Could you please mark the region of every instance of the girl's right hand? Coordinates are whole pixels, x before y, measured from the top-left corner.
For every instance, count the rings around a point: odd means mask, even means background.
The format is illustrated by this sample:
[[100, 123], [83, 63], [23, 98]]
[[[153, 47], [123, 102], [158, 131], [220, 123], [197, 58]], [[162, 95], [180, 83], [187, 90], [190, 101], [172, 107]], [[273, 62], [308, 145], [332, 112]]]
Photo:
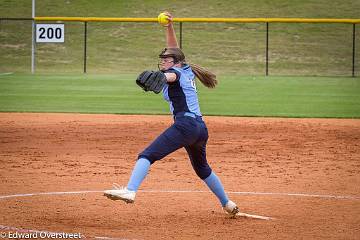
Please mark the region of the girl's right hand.
[[169, 23], [163, 26], [166, 27], [167, 27], [173, 23], [173, 17], [170, 12], [166, 11], [164, 12], [167, 17], [168, 17]]

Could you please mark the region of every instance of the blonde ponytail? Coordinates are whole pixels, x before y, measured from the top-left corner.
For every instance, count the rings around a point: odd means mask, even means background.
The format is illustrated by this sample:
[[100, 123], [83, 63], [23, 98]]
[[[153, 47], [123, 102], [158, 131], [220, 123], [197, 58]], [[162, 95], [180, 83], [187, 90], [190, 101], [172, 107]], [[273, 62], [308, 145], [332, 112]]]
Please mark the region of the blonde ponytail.
[[[216, 76], [216, 75], [198, 65], [190, 63], [189, 65], [196, 76], [203, 84], [204, 85], [209, 88], [214, 88], [218, 82], [217, 83]], [[160, 54], [159, 55], [160, 58], [172, 57], [174, 59], [174, 63], [179, 63], [184, 64], [186, 63], [184, 54], [180, 48], [164, 48]]]
[[197, 78], [201, 81], [203, 85], [209, 88], [215, 88], [216, 84], [218, 83], [216, 79], [216, 75], [209, 71], [205, 69], [198, 65], [192, 63], [190, 64], [189, 64]]

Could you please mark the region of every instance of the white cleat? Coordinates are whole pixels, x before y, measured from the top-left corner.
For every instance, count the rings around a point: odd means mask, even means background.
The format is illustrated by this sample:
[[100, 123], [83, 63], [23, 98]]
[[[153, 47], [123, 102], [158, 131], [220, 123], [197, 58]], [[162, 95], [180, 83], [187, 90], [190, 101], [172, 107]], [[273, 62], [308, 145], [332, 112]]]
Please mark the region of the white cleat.
[[136, 193], [135, 191], [128, 190], [127, 188], [118, 186], [119, 185], [115, 184], [113, 185], [115, 189], [109, 190], [105, 190], [104, 192], [104, 196], [105, 196], [112, 200], [121, 200], [127, 203], [133, 203], [135, 199]]
[[230, 215], [231, 218], [235, 218], [236, 216], [239, 212], [239, 210], [236, 204], [230, 200], [229, 200], [223, 208], [223, 209], [226, 213]]

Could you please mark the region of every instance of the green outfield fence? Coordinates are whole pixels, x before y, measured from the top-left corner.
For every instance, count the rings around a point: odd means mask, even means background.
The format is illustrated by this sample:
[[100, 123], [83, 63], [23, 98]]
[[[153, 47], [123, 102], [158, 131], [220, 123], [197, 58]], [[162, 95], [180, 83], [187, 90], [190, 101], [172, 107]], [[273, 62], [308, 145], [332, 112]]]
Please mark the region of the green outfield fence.
[[[184, 25], [185, 22], [196, 23], [266, 23], [266, 29], [264, 38], [265, 40], [265, 67], [264, 72], [267, 77], [269, 74], [269, 44], [270, 40], [269, 36], [270, 28], [270, 23], [306, 23], [319, 24], [330, 23], [347, 24], [352, 26], [352, 33], [350, 37], [352, 42], [351, 71], [351, 77], [356, 77], [356, 24], [360, 24], [360, 19], [315, 19], [293, 18], [174, 18], [174, 22], [179, 23], [179, 30], [180, 34], [179, 39], [179, 43], [181, 48], [183, 47]], [[144, 23], [149, 22], [157, 22], [157, 18], [111, 18], [89, 17], [37, 17], [33, 18], [0, 18], [0, 27], [1, 25], [1, 21], [32, 21], [36, 23], [43, 22], [54, 22], [58, 23], [65, 22], [84, 22], [83, 41], [84, 44], [83, 49], [83, 72], [87, 73], [87, 61], [88, 57], [87, 44], [87, 32], [89, 22], [140, 22]]]

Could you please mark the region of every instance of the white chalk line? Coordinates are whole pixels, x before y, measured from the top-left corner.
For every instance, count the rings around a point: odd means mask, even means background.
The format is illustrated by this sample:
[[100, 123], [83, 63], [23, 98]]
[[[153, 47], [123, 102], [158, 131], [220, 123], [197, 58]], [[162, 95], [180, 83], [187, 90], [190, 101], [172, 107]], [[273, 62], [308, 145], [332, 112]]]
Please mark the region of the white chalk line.
[[[237, 192], [227, 192], [228, 194], [251, 195], [258, 195], [281, 196], [306, 197], [320, 198], [331, 199], [339, 199], [360, 200], [360, 197], [356, 196], [327, 195], [314, 194], [296, 193], [284, 193], [262, 192], [241, 192], [235, 191]], [[97, 193], [101, 193], [104, 191], [68, 191], [64, 192], [46, 192], [34, 193], [20, 194], [4, 195], [0, 196], [0, 200], [5, 199], [21, 197], [25, 197], [47, 195], [59, 195], [80, 194]], [[210, 193], [209, 191], [193, 190], [139, 190], [139, 192], [150, 193]], [[27, 233], [47, 233], [52, 234], [57, 232], [44, 231], [23, 229], [9, 226], [0, 225], [0, 230], [7, 230], [20, 232]], [[87, 237], [83, 234], [80, 233], [82, 239], [112, 240], [129, 240], [131, 239], [123, 238], [99, 237], [98, 236], [92, 237]], [[258, 218], [259, 216], [254, 215]]]
[[[322, 198], [333, 199], [343, 199], [356, 200], [360, 200], [360, 196], [353, 196], [331, 195], [312, 194], [300, 193], [285, 193], [263, 192], [247, 192], [231, 191], [227, 194], [250, 195], [258, 195], [281, 196], [304, 197]], [[77, 194], [100, 193], [104, 191], [67, 191], [65, 192], [49, 192], [29, 193], [23, 194], [1, 195], [0, 200], [3, 199], [21, 197], [37, 196], [46, 195], [60, 195]], [[210, 191], [192, 190], [139, 190], [139, 192], [150, 193], [210, 193]]]
[[[324, 198], [345, 199], [356, 200], [360, 200], [360, 197], [356, 196], [351, 196], [331, 195], [312, 194], [300, 193], [284, 193], [264, 192], [247, 192], [231, 191], [226, 193], [230, 194], [249, 195], [264, 195], [285, 196], [305, 197]], [[144, 190], [141, 192], [146, 192], [163, 193], [161, 192], [168, 193], [209, 193], [209, 191], [188, 190]]]
[[104, 191], [70, 191], [68, 192], [46, 192], [34, 193], [20, 194], [6, 195], [0, 196], [0, 199], [12, 198], [21, 197], [37, 196], [46, 195], [60, 195], [75, 194], [79, 194], [96, 193], [100, 193]]

